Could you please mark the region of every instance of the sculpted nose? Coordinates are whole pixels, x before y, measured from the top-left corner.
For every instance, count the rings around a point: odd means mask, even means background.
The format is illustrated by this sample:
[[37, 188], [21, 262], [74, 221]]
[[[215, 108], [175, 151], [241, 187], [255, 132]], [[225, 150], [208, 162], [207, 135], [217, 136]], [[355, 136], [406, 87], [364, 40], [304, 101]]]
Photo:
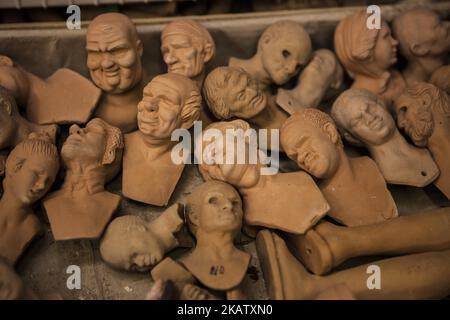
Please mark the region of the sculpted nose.
[[71, 126], [69, 130], [69, 134], [80, 134], [82, 133], [82, 129], [77, 125], [75, 124]]
[[177, 62], [177, 59], [175, 55], [174, 54], [173, 50], [167, 50], [169, 51], [165, 54], [164, 59], [167, 65], [168, 63], [169, 65], [174, 63]]
[[45, 189], [46, 183], [45, 179], [39, 179], [34, 185], [32, 191], [36, 193], [37, 192], [39, 192]]
[[224, 202], [222, 204], [222, 209], [225, 210], [231, 210], [233, 206], [232, 202], [229, 200], [224, 200]]
[[104, 54], [103, 57], [101, 64], [102, 68], [105, 69], [111, 68], [114, 64], [114, 62], [109, 54]]

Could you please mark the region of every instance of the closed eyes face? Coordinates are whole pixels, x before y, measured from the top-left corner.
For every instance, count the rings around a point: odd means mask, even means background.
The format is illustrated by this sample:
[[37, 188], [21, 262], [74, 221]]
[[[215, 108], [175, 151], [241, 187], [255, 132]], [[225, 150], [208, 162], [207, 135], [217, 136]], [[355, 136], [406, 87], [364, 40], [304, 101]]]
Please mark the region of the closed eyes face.
[[106, 134], [102, 126], [94, 122], [89, 122], [85, 128], [81, 128], [77, 125], [72, 125], [69, 130], [70, 134], [63, 145], [61, 152], [62, 157], [64, 161], [79, 159], [87, 162], [98, 163], [102, 161], [106, 144]]

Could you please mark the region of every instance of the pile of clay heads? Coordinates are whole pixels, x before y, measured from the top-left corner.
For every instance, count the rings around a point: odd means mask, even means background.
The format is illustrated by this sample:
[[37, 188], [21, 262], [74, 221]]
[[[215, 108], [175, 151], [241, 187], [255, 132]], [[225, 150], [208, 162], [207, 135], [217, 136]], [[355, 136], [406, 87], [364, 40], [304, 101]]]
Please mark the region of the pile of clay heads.
[[[0, 202], [0, 284], [0, 299], [60, 299], [64, 296], [32, 292], [14, 270], [16, 263], [49, 223], [54, 241], [98, 240], [101, 258], [109, 267], [130, 272], [150, 272], [148, 299], [218, 300], [250, 298], [242, 283], [252, 267], [252, 256], [242, 243], [254, 244], [269, 299], [440, 299], [450, 295], [450, 210], [447, 206], [450, 195], [450, 95], [448, 56], [450, 45], [450, 26], [438, 14], [422, 6], [399, 13], [392, 21], [381, 20], [378, 28], [367, 28], [367, 10], [354, 11], [337, 24], [334, 35], [334, 50], [313, 47], [309, 34], [298, 21], [278, 21], [264, 28], [252, 58], [228, 57], [228, 65], [211, 68], [216, 54], [216, 43], [207, 29], [198, 21], [181, 19], [168, 23], [161, 32], [160, 46], [167, 73], [149, 77], [141, 62], [145, 47], [131, 19], [120, 13], [103, 13], [90, 22], [86, 35], [88, 79], [68, 68], [60, 68], [44, 80], [13, 62], [14, 57], [0, 56], [0, 171], [3, 176], [3, 193]], [[409, 214], [398, 207], [391, 188], [424, 188], [438, 194], [436, 209]], [[229, 147], [216, 142], [230, 131], [259, 132], [259, 140], [247, 138], [230, 150], [247, 160], [256, 145], [256, 161], [224, 163]], [[199, 162], [174, 161], [174, 153], [188, 152], [172, 139], [175, 133], [190, 131], [201, 120], [203, 131], [190, 139], [201, 157]], [[171, 199], [186, 166], [195, 166], [204, 181], [190, 190], [183, 204]], [[155, 218], [126, 212], [121, 205], [125, 198], [164, 211]], [[121, 182], [120, 192], [110, 192], [107, 186], [112, 180]], [[268, 153], [280, 155], [276, 164], [263, 161]], [[48, 221], [41, 221], [33, 210], [40, 205]], [[184, 248], [183, 254], [172, 255], [175, 248]], [[399, 56], [406, 62], [398, 69]]]

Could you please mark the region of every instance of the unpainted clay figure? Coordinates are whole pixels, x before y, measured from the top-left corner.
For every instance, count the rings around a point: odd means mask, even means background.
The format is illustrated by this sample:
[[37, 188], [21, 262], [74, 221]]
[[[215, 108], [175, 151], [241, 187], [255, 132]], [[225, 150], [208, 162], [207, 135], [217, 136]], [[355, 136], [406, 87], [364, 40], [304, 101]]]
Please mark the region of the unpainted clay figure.
[[16, 100], [17, 104], [26, 111], [26, 118], [32, 122], [38, 124], [54, 124], [83, 123], [87, 122], [94, 110], [100, 98], [101, 91], [93, 85], [90, 81], [79, 74], [67, 68], [60, 68], [46, 79], [42, 79], [31, 73], [26, 71], [21, 67], [15, 64], [12, 59], [6, 56], [0, 55], [0, 85], [10, 91]]
[[192, 252], [179, 260], [202, 284], [211, 289], [225, 291], [238, 287], [244, 278], [250, 262], [250, 255], [234, 246], [234, 242], [241, 229], [243, 216], [242, 203], [239, 193], [231, 186], [221, 181], [208, 181], [195, 188], [193, 192], [188, 196], [185, 210], [189, 227], [196, 239], [196, 245]]
[[434, 181], [439, 176], [439, 170], [428, 150], [416, 147], [408, 143], [398, 130], [392, 117], [387, 110], [383, 102], [374, 94], [366, 90], [353, 88], [344, 92], [337, 98], [332, 107], [331, 114], [343, 136], [347, 141], [356, 145], [364, 145], [369, 151], [371, 156], [377, 164], [386, 181], [391, 184], [408, 185], [418, 187], [423, 187]]
[[247, 60], [231, 57], [229, 61], [229, 66], [232, 67], [242, 69], [248, 73], [251, 77], [260, 84], [263, 90], [268, 90], [270, 85], [273, 84], [280, 86], [287, 82], [298, 73], [302, 66], [304, 66], [310, 61], [312, 54], [312, 46], [310, 36], [300, 24], [293, 21], [279, 21], [272, 24], [263, 31], [258, 41], [257, 51], [255, 55]]
[[[270, 299], [313, 299], [325, 290], [338, 285], [345, 285], [356, 299], [367, 300], [381, 299], [385, 300], [412, 299], [437, 299], [446, 297], [450, 292], [450, 250], [435, 252], [427, 252], [375, 261], [369, 264], [351, 268], [333, 273], [327, 276], [318, 276], [310, 274], [300, 262], [291, 254], [283, 240], [276, 234], [268, 230], [262, 230], [256, 238], [256, 246]], [[375, 290], [368, 285], [368, 267], [375, 264], [381, 271], [381, 287]], [[391, 223], [396, 220], [393, 220], [385, 223]]]
[[30, 122], [21, 116], [14, 97], [9, 91], [0, 86], [0, 128], [2, 128], [0, 135], [0, 148], [3, 152], [0, 156], [5, 160], [0, 162], [0, 175], [3, 175], [4, 171], [4, 166], [6, 159], [8, 149], [15, 146], [29, 136], [29, 134], [33, 132], [47, 134], [54, 142], [58, 129], [58, 125], [38, 125]]
[[449, 21], [442, 21], [438, 14], [427, 8], [421, 7], [406, 11], [398, 16], [393, 21], [393, 32], [399, 43], [399, 49], [403, 56], [407, 59], [408, 63], [406, 67], [403, 71], [403, 76], [407, 84], [411, 85], [417, 82], [428, 81], [433, 72], [443, 65], [450, 49], [450, 25]]
[[35, 237], [41, 233], [42, 227], [38, 219], [34, 214], [32, 206], [45, 195], [53, 183], [59, 168], [59, 159], [57, 150], [50, 137], [43, 135], [38, 136], [36, 133], [32, 133], [29, 137], [21, 142], [12, 150], [7, 159], [6, 164], [5, 177], [3, 181], [3, 186], [4, 192], [0, 202], [0, 255], [4, 256], [11, 264], [15, 264], [21, 254]]
[[176, 164], [171, 157], [172, 147], [178, 142], [170, 140], [172, 132], [177, 129], [189, 129], [199, 117], [201, 102], [201, 95], [195, 82], [184, 76], [173, 73], [156, 76], [144, 89], [144, 97], [137, 107], [138, 113], [137, 117], [139, 130], [125, 136], [125, 148], [123, 168], [122, 193], [125, 197], [145, 203], [162, 206], [167, 204], [184, 168], [184, 163]]
[[120, 129], [124, 133], [130, 132], [137, 129], [136, 117], [137, 113], [136, 105], [141, 100], [144, 83], [144, 78], [141, 60], [143, 52], [143, 46], [133, 22], [125, 15], [118, 13], [106, 13], [98, 16], [89, 24], [86, 37], [87, 64], [92, 81], [104, 92], [94, 115], [101, 118], [111, 125]]
[[308, 231], [305, 235], [294, 237], [287, 235], [285, 239], [293, 254], [314, 274], [322, 275], [327, 273], [345, 261], [353, 257], [386, 255], [390, 256], [450, 249], [450, 208], [440, 208], [411, 215], [399, 217], [395, 219], [372, 225], [349, 228], [335, 225], [329, 222], [323, 221]]
[[124, 270], [144, 272], [149, 270], [155, 265], [160, 262], [166, 253], [178, 246], [178, 241], [174, 234], [180, 230], [183, 225], [183, 220], [179, 212], [181, 207], [177, 204], [175, 204], [162, 213], [160, 216], [152, 221], [147, 221], [144, 217], [129, 215], [121, 216], [115, 219], [109, 224], [101, 241], [100, 248], [100, 252], [103, 260], [113, 267]]
[[315, 51], [311, 60], [301, 73], [298, 78], [296, 87], [290, 90], [279, 88], [277, 92], [276, 103], [290, 114], [305, 108], [317, 108], [322, 100], [327, 100], [335, 96], [342, 87], [344, 73], [343, 69], [334, 53], [330, 50], [326, 49], [320, 49]]
[[420, 147], [425, 147], [429, 149], [440, 170], [440, 176], [433, 182], [450, 200], [450, 98], [444, 91], [431, 84], [423, 82], [418, 82], [407, 88], [403, 94], [395, 101], [395, 107], [397, 111], [397, 123], [399, 128], [403, 129], [415, 144]]
[[[203, 156], [206, 160], [199, 164], [199, 170], [205, 180], [218, 180], [226, 182], [237, 188], [243, 197], [245, 221], [249, 226], [260, 226], [277, 229], [296, 234], [302, 234], [321, 219], [330, 209], [329, 205], [311, 177], [304, 171], [266, 175], [261, 174], [262, 165], [258, 156], [256, 163], [250, 162], [250, 146], [253, 145], [250, 137], [246, 136], [244, 150], [246, 161], [242, 164], [238, 164], [235, 158], [233, 164], [227, 164], [216, 155], [222, 153], [225, 160], [228, 147], [224, 142], [222, 150], [216, 141], [217, 137], [213, 136], [209, 141], [204, 141], [203, 136], [211, 130], [215, 129], [221, 136], [225, 137], [227, 130], [240, 130], [244, 132], [250, 128], [244, 120], [235, 120], [227, 122], [216, 122], [207, 127], [197, 141], [197, 147], [201, 146], [203, 150]], [[233, 155], [237, 155], [237, 142], [231, 147], [235, 147]]]
[[44, 199], [43, 204], [49, 220], [54, 238], [56, 240], [83, 239], [95, 239], [99, 238], [113, 214], [119, 206], [121, 197], [104, 190], [105, 182], [109, 181], [117, 174], [121, 167], [123, 144], [123, 137], [119, 129], [111, 126], [101, 119], [96, 118], [88, 122], [85, 129], [73, 124], [70, 128], [70, 134], [64, 143], [61, 150], [61, 156], [63, 163], [67, 169], [64, 183], [61, 189], [49, 195]]
[[316, 109], [304, 109], [291, 116], [284, 124], [281, 130], [281, 143], [289, 158], [297, 162], [300, 168], [319, 179], [318, 185], [331, 207], [328, 215], [344, 225], [351, 226], [358, 226], [382, 222], [398, 216], [397, 207], [390, 193], [387, 189], [385, 180], [374, 161], [368, 157], [348, 157], [345, 153], [341, 138], [333, 120], [326, 114]]
[[450, 95], [450, 65], [445, 65], [435, 70], [432, 75], [429, 81], [432, 84], [443, 90], [449, 95]]
[[208, 63], [213, 60], [216, 50], [214, 40], [206, 28], [196, 21], [185, 19], [180, 20], [176, 20], [166, 25], [162, 31], [161, 38], [161, 51], [164, 61], [167, 66], [167, 73], [175, 73], [186, 76], [197, 83], [201, 89], [205, 75], [205, 68]]
[[397, 48], [398, 42], [392, 37], [390, 28], [385, 20], [381, 18], [381, 29], [374, 28], [370, 30], [367, 26], [367, 22], [370, 16], [365, 10], [361, 10], [343, 19], [336, 28], [334, 36], [334, 44], [336, 53], [340, 61], [353, 81], [351, 88], [365, 89], [381, 97], [386, 106], [390, 108], [393, 100], [401, 93], [405, 86], [404, 80], [399, 72], [392, 70], [392, 66], [397, 62]]

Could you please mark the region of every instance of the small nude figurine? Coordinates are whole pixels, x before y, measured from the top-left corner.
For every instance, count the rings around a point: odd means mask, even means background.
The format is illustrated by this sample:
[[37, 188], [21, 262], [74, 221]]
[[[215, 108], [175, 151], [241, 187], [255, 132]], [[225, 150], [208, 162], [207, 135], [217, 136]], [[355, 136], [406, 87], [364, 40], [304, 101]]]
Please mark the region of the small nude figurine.
[[178, 241], [174, 234], [180, 230], [183, 225], [183, 221], [180, 211], [180, 206], [176, 204], [169, 208], [157, 218], [149, 222], [144, 217], [129, 215], [121, 216], [115, 219], [109, 224], [101, 241], [100, 248], [100, 252], [103, 260], [113, 267], [124, 270], [144, 272], [149, 270], [155, 265], [160, 262], [166, 253], [178, 246]]
[[419, 7], [404, 12], [398, 16], [393, 21], [393, 32], [399, 43], [399, 49], [403, 56], [407, 59], [408, 63], [403, 72], [403, 77], [408, 85], [429, 80], [433, 72], [446, 63], [445, 59], [449, 52], [450, 48], [450, 23], [447, 21], [442, 21], [438, 14], [427, 8], [423, 7]]
[[136, 117], [137, 113], [136, 105], [142, 99], [142, 91], [145, 81], [141, 61], [143, 53], [143, 46], [133, 22], [125, 15], [118, 13], [106, 13], [98, 16], [89, 24], [86, 36], [87, 64], [92, 81], [104, 92], [94, 115], [104, 120], [109, 124], [120, 129], [124, 133], [130, 132], [137, 129]]
[[121, 200], [120, 196], [109, 192], [104, 189], [105, 182], [111, 180], [119, 171], [121, 166], [123, 145], [123, 137], [119, 129], [111, 126], [101, 119], [96, 118], [88, 122], [85, 129], [73, 124], [70, 128], [70, 134], [62, 146], [61, 153], [62, 160], [67, 170], [63, 185], [61, 189], [49, 195], [44, 199], [43, 204], [49, 220], [54, 238], [56, 240], [85, 239], [96, 239], [100, 237], [113, 214], [118, 208]]
[[381, 18], [381, 28], [368, 29], [366, 24], [370, 14], [365, 10], [361, 10], [343, 19], [336, 28], [334, 36], [334, 43], [337, 56], [351, 78], [353, 79], [352, 88], [365, 89], [377, 95], [379, 95], [387, 107], [391, 108], [393, 100], [401, 93], [405, 86], [405, 83], [400, 73], [391, 68], [397, 61], [397, 40], [392, 37], [390, 28], [385, 20]]
[[144, 97], [137, 107], [138, 113], [137, 118], [139, 130], [125, 136], [125, 149], [123, 167], [122, 191], [124, 196], [131, 199], [153, 205], [163, 206], [167, 204], [184, 169], [184, 163], [178, 164], [174, 163], [171, 156], [172, 148], [177, 142], [171, 140], [172, 132], [177, 129], [189, 129], [198, 118], [200, 113], [201, 101], [200, 91], [195, 82], [184, 76], [172, 73], [156, 76], [144, 89]]
[[397, 217], [398, 213], [396, 205], [390, 193], [387, 189], [385, 180], [374, 161], [368, 157], [348, 157], [345, 153], [339, 133], [332, 119], [326, 114], [316, 109], [304, 109], [291, 116], [284, 124], [281, 130], [281, 143], [289, 158], [297, 162], [298, 166], [318, 179], [318, 185], [331, 207], [328, 215], [344, 225], [351, 226], [357, 226], [378, 223]]
[[440, 171], [440, 176], [433, 182], [450, 200], [450, 165], [449, 161], [450, 155], [450, 98], [444, 91], [431, 84], [423, 82], [418, 82], [406, 89], [404, 93], [395, 101], [395, 108], [397, 112], [397, 123], [399, 128], [403, 129], [415, 144], [420, 147], [425, 147], [429, 149]]
[[101, 91], [87, 79], [72, 70], [65, 68], [59, 69], [46, 79], [42, 79], [33, 74], [26, 71], [21, 67], [15, 64], [11, 58], [0, 55], [0, 85], [11, 92], [20, 108], [26, 111], [26, 118], [30, 121], [37, 124], [52, 124], [83, 123], [87, 122], [94, 110], [100, 98]]
[[59, 168], [59, 159], [57, 150], [50, 137], [43, 135], [38, 136], [36, 133], [32, 133], [29, 137], [21, 142], [12, 150], [7, 159], [6, 164], [5, 177], [3, 181], [3, 186], [4, 192], [0, 202], [0, 255], [4, 256], [13, 266], [22, 253], [34, 238], [42, 232], [42, 227], [40, 222], [33, 212], [33, 205], [46, 194], [53, 183]]
[[356, 145], [364, 145], [369, 151], [371, 156], [377, 164], [386, 181], [391, 184], [408, 185], [418, 187], [423, 187], [434, 181], [439, 176], [439, 170], [428, 150], [416, 147], [408, 143], [398, 130], [392, 117], [379, 97], [367, 90], [354, 88], [345, 91], [337, 98], [332, 107], [331, 114], [343, 136], [347, 141]]
[[312, 47], [311, 40], [308, 34], [300, 24], [293, 21], [279, 21], [272, 24], [264, 30], [259, 39], [256, 54], [248, 60], [231, 57], [229, 61], [229, 66], [232, 67], [242, 69], [248, 73], [253, 79], [259, 83], [264, 91], [268, 90], [270, 85], [273, 84], [280, 86], [284, 84], [288, 81], [300, 71], [301, 67], [306, 65], [310, 61], [312, 54]]

